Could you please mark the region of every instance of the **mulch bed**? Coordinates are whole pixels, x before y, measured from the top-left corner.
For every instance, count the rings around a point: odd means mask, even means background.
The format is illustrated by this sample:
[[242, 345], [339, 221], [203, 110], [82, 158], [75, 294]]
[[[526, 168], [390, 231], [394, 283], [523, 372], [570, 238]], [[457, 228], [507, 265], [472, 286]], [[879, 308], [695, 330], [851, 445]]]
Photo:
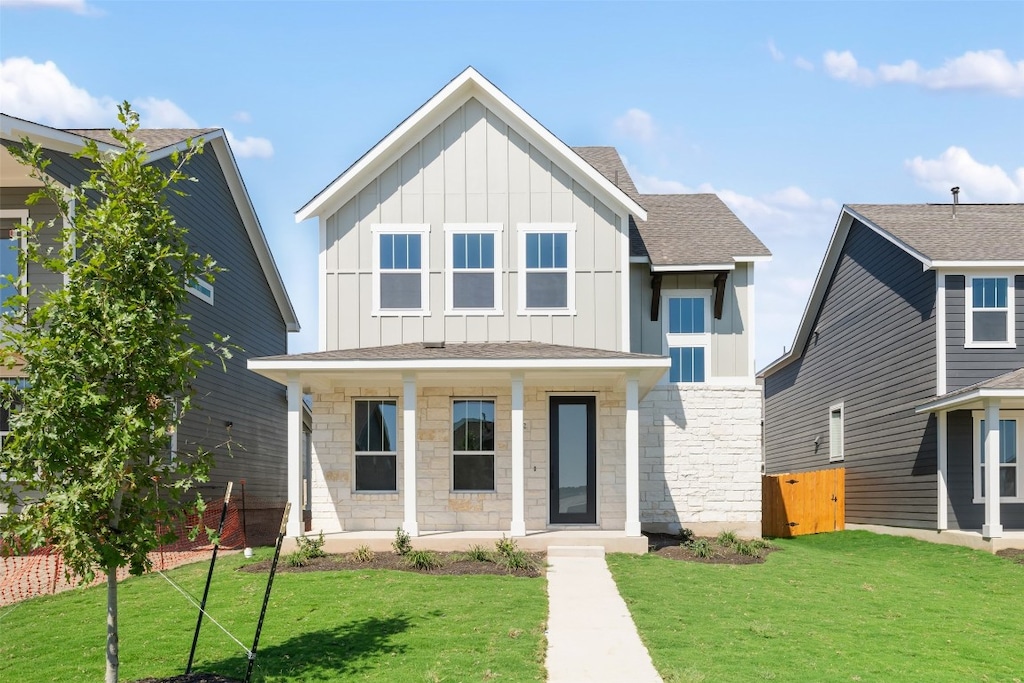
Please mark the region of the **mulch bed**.
[[1024, 565], [1024, 549], [1005, 549], [997, 552], [996, 555], [1009, 560], [1015, 563]]
[[714, 537], [705, 539], [715, 546], [715, 552], [713, 556], [705, 558], [696, 556], [690, 547], [681, 545], [681, 537], [667, 534], [645, 534], [648, 538], [648, 544], [649, 553], [672, 560], [688, 561], [711, 564], [734, 564], [739, 565], [760, 564], [764, 563], [766, 554], [778, 551], [778, 548], [767, 548], [762, 550], [760, 556], [755, 556], [740, 554], [731, 546], [719, 544]]
[[[455, 552], [435, 552], [443, 564], [440, 568], [428, 570], [419, 569], [410, 565], [406, 557], [389, 552], [377, 552], [371, 561], [358, 561], [352, 554], [330, 555], [309, 560], [303, 567], [289, 567], [283, 557], [278, 565], [277, 573], [290, 573], [378, 569], [387, 569], [413, 572], [434, 575], [508, 575], [533, 578], [543, 576], [543, 569], [546, 565], [546, 556], [542, 553], [527, 553], [536, 568], [511, 570], [493, 562], [469, 560], [463, 557], [463, 553]], [[257, 573], [269, 573], [271, 561], [265, 560], [240, 567], [241, 571]]]

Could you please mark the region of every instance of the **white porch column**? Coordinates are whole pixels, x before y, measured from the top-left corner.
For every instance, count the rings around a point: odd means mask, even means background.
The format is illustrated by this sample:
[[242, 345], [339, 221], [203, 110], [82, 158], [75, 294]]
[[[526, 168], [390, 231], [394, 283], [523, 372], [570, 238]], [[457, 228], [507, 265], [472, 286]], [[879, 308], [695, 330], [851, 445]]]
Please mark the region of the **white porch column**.
[[937, 414], [937, 511], [937, 530], [942, 531], [948, 529], [948, 466], [947, 443], [947, 414], [944, 410]]
[[511, 389], [511, 446], [512, 456], [511, 460], [512, 476], [512, 516], [510, 533], [512, 537], [526, 536], [525, 517], [525, 505], [524, 484], [525, 480], [524, 447], [524, 401], [523, 374], [516, 374], [512, 376]]
[[626, 384], [626, 411], [625, 434], [626, 478], [626, 513], [625, 532], [627, 536], [641, 536], [641, 531], [639, 509], [639, 423], [638, 419], [639, 385], [637, 378], [628, 378]]
[[404, 495], [404, 513], [403, 530], [411, 536], [418, 536], [417, 511], [416, 438], [417, 434], [416, 405], [416, 382], [414, 374], [403, 375], [403, 443], [404, 477], [403, 489]]
[[303, 493], [302, 480], [302, 395], [300, 379], [297, 373], [289, 373], [287, 380], [287, 497], [291, 505], [285, 531], [289, 537], [297, 537], [303, 534], [302, 516], [303, 512], [302, 497]]
[[985, 471], [985, 522], [982, 529], [982, 535], [986, 538], [996, 538], [1002, 536], [1002, 527], [1000, 517], [1000, 488], [999, 484], [1000, 462], [1000, 445], [999, 414], [1000, 402], [996, 399], [990, 399], [985, 405], [985, 432], [984, 437]]

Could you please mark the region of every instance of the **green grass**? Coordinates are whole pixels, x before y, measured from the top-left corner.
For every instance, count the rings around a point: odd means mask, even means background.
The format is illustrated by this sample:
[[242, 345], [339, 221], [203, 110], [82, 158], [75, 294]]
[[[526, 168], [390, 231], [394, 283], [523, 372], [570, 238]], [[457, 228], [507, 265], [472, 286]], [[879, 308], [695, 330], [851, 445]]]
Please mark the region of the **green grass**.
[[[367, 570], [277, 574], [259, 647], [254, 681], [503, 681], [544, 680], [544, 626], [547, 608], [544, 580], [500, 576], [429, 576], [407, 572]], [[105, 587], [29, 600], [15, 607], [0, 607], [0, 682], [103, 680], [105, 627]], [[154, 575], [122, 582], [120, 589], [121, 680], [183, 674], [195, 625], [197, 611], [161, 577]], [[219, 558], [207, 611], [250, 648], [266, 584], [267, 575], [233, 571], [247, 561], [239, 555]], [[245, 652], [209, 621], [204, 622], [194, 669], [242, 679], [246, 666]], [[196, 597], [202, 595], [208, 564], [202, 563], [170, 571], [168, 575]], [[259, 548], [253, 561], [270, 557], [270, 551]]]
[[850, 681], [905, 682], [1022, 681], [1024, 670], [1024, 567], [979, 551], [863, 532], [838, 532], [775, 542], [783, 551], [769, 554], [764, 565], [734, 566], [681, 562], [653, 556], [609, 555], [608, 563], [654, 662], [666, 682], [762, 681]]

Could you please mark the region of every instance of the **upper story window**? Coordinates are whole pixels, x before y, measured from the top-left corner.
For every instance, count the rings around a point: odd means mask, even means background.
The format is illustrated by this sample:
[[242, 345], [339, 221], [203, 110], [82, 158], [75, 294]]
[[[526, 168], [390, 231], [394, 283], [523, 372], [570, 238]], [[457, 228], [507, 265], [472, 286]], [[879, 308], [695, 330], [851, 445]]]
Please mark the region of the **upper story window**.
[[[1022, 427], [1024, 412], [1002, 411], [999, 422], [999, 440], [998, 477], [1001, 502], [1024, 502], [1024, 471], [1019, 464], [1018, 457], [1024, 450], [1024, 431]], [[987, 485], [987, 477], [986, 470], [988, 466], [985, 450], [986, 420], [983, 419], [984, 411], [974, 411], [974, 473], [975, 477], [974, 490], [974, 502], [979, 503], [985, 501]]]
[[965, 346], [977, 348], [996, 347], [1015, 347], [1014, 316], [1014, 288], [1012, 276], [968, 276], [966, 284], [966, 297], [967, 307], [965, 325], [966, 329]]
[[668, 381], [674, 383], [702, 383], [707, 381], [707, 351], [710, 341], [710, 293], [679, 290], [663, 293], [663, 302], [665, 338], [665, 351], [671, 360]]
[[544, 314], [575, 314], [575, 224], [535, 224], [519, 224], [519, 251], [518, 310], [519, 315]]
[[372, 226], [373, 244], [373, 315], [429, 315], [429, 224], [389, 224]]
[[501, 250], [501, 224], [445, 224], [447, 258], [446, 281], [446, 314], [468, 314], [472, 313], [501, 314], [502, 304], [501, 273], [502, 269]]
[[28, 221], [29, 215], [27, 210], [1, 210], [0, 215], [0, 312], [11, 313], [13, 309], [8, 302], [10, 298], [18, 294], [23, 284], [21, 281], [18, 256], [23, 246], [23, 237], [17, 226], [21, 225]]

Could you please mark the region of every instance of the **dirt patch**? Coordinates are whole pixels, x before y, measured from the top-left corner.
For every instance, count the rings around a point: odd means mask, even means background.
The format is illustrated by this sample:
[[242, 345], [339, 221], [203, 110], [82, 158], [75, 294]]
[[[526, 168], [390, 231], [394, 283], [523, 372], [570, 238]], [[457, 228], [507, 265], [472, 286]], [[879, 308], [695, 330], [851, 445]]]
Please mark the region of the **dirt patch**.
[[[425, 570], [412, 566], [406, 557], [389, 552], [377, 552], [369, 561], [360, 561], [353, 553], [326, 556], [312, 559], [300, 567], [291, 567], [282, 559], [278, 565], [277, 573], [294, 573], [324, 571], [336, 571], [378, 569], [387, 569], [413, 572], [434, 575], [509, 575], [532, 578], [541, 577], [547, 561], [543, 553], [527, 553], [527, 557], [532, 561], [534, 569], [509, 569], [495, 562], [467, 559], [462, 552], [435, 552], [441, 563], [440, 568]], [[240, 567], [241, 571], [257, 573], [269, 573], [271, 561], [265, 560]]]
[[[691, 541], [698, 542], [696, 546], [691, 542], [684, 544], [681, 536], [665, 534], [645, 534], [648, 538], [648, 552], [668, 559], [713, 564], [729, 564], [744, 565], [765, 563], [765, 557], [772, 552], [779, 551], [777, 547], [768, 546], [759, 549], [756, 555], [740, 552], [741, 545], [730, 543], [724, 543], [713, 537], [694, 537]], [[696, 549], [700, 547], [700, 541], [704, 541], [710, 547], [711, 555], [706, 557], [700, 555]]]
[[1015, 563], [1024, 565], [1024, 549], [1006, 549], [996, 552], [997, 556], [1007, 559]]

